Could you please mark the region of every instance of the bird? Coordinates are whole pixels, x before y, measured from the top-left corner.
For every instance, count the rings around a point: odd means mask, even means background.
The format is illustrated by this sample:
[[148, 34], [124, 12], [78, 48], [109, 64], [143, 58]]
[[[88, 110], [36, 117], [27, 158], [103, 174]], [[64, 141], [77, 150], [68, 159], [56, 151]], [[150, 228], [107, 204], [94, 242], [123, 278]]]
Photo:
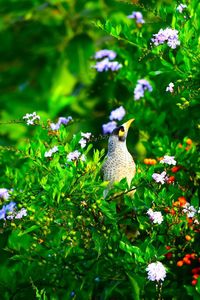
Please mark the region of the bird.
[[[114, 183], [119, 182], [125, 177], [129, 186], [130, 186], [132, 180], [135, 175], [136, 171], [136, 165], [132, 156], [129, 152], [127, 148], [126, 141], [128, 133], [129, 128], [132, 123], [134, 119], [129, 120], [113, 130], [109, 138], [108, 143], [108, 151], [104, 162], [102, 166], [103, 176], [103, 180], [109, 182], [107, 187], [104, 193], [104, 197], [106, 197], [110, 189], [113, 187]], [[129, 197], [133, 195], [135, 191], [133, 191], [128, 193]]]

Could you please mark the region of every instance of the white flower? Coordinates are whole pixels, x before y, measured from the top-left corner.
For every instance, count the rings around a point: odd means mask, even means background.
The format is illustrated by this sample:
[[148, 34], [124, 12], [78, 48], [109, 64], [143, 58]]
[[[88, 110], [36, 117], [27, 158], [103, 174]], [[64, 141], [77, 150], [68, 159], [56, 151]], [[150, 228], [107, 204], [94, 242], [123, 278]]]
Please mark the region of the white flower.
[[161, 281], [165, 281], [164, 280], [166, 276], [166, 270], [164, 266], [161, 262], [157, 262], [149, 264], [147, 268], [146, 269], [147, 273], [148, 271], [148, 279], [151, 281], [157, 281], [157, 282], [161, 280]]
[[166, 87], [166, 91], [171, 92], [169, 93], [173, 93], [174, 89], [173, 90], [174, 86], [174, 83], [170, 82], [168, 86]]
[[161, 163], [165, 163], [169, 165], [176, 165], [176, 161], [174, 160], [174, 156], [170, 156], [166, 155], [164, 157], [160, 162]]
[[163, 217], [161, 213], [162, 212], [154, 211], [151, 209], [150, 208], [147, 212], [148, 215], [151, 221], [155, 224], [161, 224], [163, 221]]
[[161, 174], [157, 173], [154, 173], [152, 176], [152, 177], [157, 183], [161, 182], [159, 183], [164, 184], [167, 179], [166, 173], [164, 170]]
[[40, 116], [36, 114], [36, 112], [31, 113], [33, 114], [28, 114], [28, 113], [24, 116], [23, 117], [24, 120], [26, 120], [27, 125], [35, 125], [35, 121], [38, 120], [40, 120]]
[[72, 161], [76, 160], [80, 157], [81, 153], [77, 150], [76, 150], [72, 152], [70, 152], [67, 156], [67, 161]]
[[183, 4], [181, 4], [175, 9], [180, 13], [182, 13], [185, 8], [187, 8], [187, 5]]
[[10, 197], [9, 192], [9, 190], [5, 188], [0, 188], [0, 198], [4, 199], [5, 200], [6, 200]]
[[90, 132], [86, 132], [86, 133], [81, 132], [81, 136], [89, 140], [91, 136], [91, 133]]
[[53, 148], [48, 151], [45, 152], [44, 156], [47, 157], [51, 157], [54, 152], [55, 154], [58, 150], [58, 148], [59, 147], [55, 146]]
[[197, 212], [198, 211], [194, 208], [195, 207], [191, 205], [187, 202], [183, 207], [184, 207], [183, 212], [186, 213], [188, 218], [193, 218]]
[[81, 138], [81, 141], [80, 139], [79, 143], [81, 146], [81, 148], [84, 148], [86, 146], [87, 140], [83, 138]]

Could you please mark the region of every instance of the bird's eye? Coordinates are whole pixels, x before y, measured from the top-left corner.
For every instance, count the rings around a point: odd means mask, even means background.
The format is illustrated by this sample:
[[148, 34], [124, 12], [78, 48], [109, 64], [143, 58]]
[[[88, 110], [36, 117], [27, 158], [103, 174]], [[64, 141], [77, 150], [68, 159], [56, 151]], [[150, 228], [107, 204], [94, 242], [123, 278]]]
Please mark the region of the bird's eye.
[[125, 132], [124, 128], [122, 125], [119, 129], [118, 135], [119, 137], [123, 137]]

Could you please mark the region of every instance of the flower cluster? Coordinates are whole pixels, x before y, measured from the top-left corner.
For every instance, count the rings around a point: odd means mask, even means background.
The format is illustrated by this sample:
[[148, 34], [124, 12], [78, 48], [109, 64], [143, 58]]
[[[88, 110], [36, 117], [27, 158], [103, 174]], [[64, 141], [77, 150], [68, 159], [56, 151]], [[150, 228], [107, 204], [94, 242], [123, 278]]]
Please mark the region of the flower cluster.
[[57, 152], [58, 152], [58, 146], [54, 146], [54, 147], [50, 149], [50, 150], [45, 152], [44, 156], [47, 157], [51, 157], [52, 155], [53, 154]]
[[27, 215], [27, 210], [24, 208], [23, 207], [20, 211], [16, 211], [16, 203], [11, 201], [9, 204], [3, 206], [1, 210], [0, 211], [0, 219], [5, 219], [3, 220], [10, 219], [8, 220], [15, 219], [21, 219], [22, 217]]
[[178, 31], [174, 29], [168, 28], [164, 29], [160, 29], [158, 33], [153, 35], [154, 36], [151, 40], [155, 46], [157, 46], [166, 42], [169, 47], [173, 49], [174, 49], [181, 44], [178, 38]]
[[166, 91], [172, 93], [174, 92], [174, 83], [170, 82], [168, 86], [166, 87]]
[[86, 159], [84, 155], [82, 154], [77, 150], [76, 150], [72, 152], [70, 152], [67, 156], [67, 160], [68, 162], [75, 161], [79, 159], [83, 161], [87, 160]]
[[164, 280], [166, 276], [166, 270], [164, 266], [161, 262], [157, 262], [149, 264], [147, 268], [146, 269], [147, 273], [148, 271], [148, 279], [151, 281], [155, 281], [159, 282], [160, 280], [163, 281], [164, 281]]
[[103, 133], [104, 134], [108, 134], [112, 133], [113, 130], [117, 127], [117, 123], [114, 121], [110, 121], [112, 122], [109, 122], [105, 124], [102, 125]]
[[91, 137], [91, 133], [88, 132], [86, 133], [81, 132], [81, 137], [82, 135], [81, 141], [80, 139], [79, 143], [81, 146], [81, 148], [84, 148], [86, 146], [87, 142], [90, 138]]
[[187, 202], [183, 207], [183, 209], [184, 207], [183, 212], [186, 213], [188, 218], [192, 218], [196, 215], [197, 211], [194, 207], [195, 206], [189, 205], [191, 204]]
[[120, 106], [120, 107], [116, 109], [111, 112], [109, 118], [111, 121], [116, 120], [121, 121], [125, 115], [126, 113], [125, 108], [124, 110], [123, 106]]
[[185, 10], [187, 7], [187, 5], [183, 4], [181, 4], [175, 9], [180, 13], [184, 12], [182, 11]]
[[94, 59], [102, 59], [103, 57], [103, 60], [99, 61], [97, 61], [95, 65], [92, 67], [94, 68], [99, 72], [107, 71], [109, 70], [114, 71], [118, 71], [122, 66], [122, 64], [121, 64], [116, 61], [112, 61], [117, 55], [114, 51], [105, 49], [97, 52], [96, 53], [94, 57], [96, 58]]
[[135, 20], [137, 24], [142, 24], [146, 22], [144, 21], [142, 13], [137, 11], [138, 12], [134, 12], [133, 10], [132, 14], [127, 16], [129, 19], [135, 19]]
[[166, 155], [164, 157], [160, 162], [160, 163], [164, 163], [170, 165], [176, 165], [176, 160], [175, 162], [174, 156], [170, 156]]
[[152, 92], [153, 88], [152, 87], [148, 81], [144, 79], [141, 79], [137, 81], [137, 84], [134, 90], [134, 100], [138, 100], [143, 97], [144, 97], [144, 92], [147, 90], [151, 92]]
[[6, 200], [11, 196], [9, 194], [9, 190], [5, 188], [0, 188], [0, 198], [4, 200]]
[[26, 120], [27, 125], [35, 125], [37, 120], [40, 120], [40, 116], [36, 114], [36, 112], [31, 113], [33, 114], [28, 114], [28, 113], [24, 116], [23, 117], [24, 120]]
[[63, 117], [59, 117], [58, 122], [56, 123], [52, 123], [50, 124], [51, 130], [59, 130], [61, 125], [62, 124], [67, 125], [72, 119], [72, 117], [70, 116], [66, 117], [68, 118]]
[[153, 179], [158, 183], [164, 184], [167, 180], [169, 178], [166, 176], [166, 172], [164, 170], [161, 174], [157, 173], [154, 173], [152, 176]]
[[151, 209], [150, 208], [147, 212], [147, 214], [152, 222], [155, 224], [161, 224], [163, 221], [163, 217], [161, 213], [162, 212], [154, 211]]

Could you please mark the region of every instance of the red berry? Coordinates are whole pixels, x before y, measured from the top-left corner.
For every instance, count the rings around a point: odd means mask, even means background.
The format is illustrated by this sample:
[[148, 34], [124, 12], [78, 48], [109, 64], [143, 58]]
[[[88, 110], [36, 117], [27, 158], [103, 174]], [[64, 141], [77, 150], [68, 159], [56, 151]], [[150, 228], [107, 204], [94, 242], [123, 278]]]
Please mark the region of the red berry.
[[172, 257], [172, 252], [170, 252], [166, 254], [165, 255], [165, 256], [169, 261]]
[[191, 254], [186, 254], [185, 257], [190, 259], [191, 258]]
[[198, 274], [200, 271], [200, 267], [197, 267], [192, 269], [192, 274]]
[[192, 253], [191, 256], [192, 259], [196, 259], [196, 256], [198, 256], [194, 253]]
[[166, 246], [166, 249], [169, 250], [172, 248], [170, 246]]
[[178, 200], [180, 204], [180, 206], [184, 206], [187, 202], [186, 198], [183, 196], [179, 197], [178, 196]]
[[173, 174], [174, 173], [175, 173], [179, 171], [181, 167], [179, 166], [174, 166], [174, 168], [173, 166], [171, 170]]
[[184, 257], [183, 260], [184, 263], [188, 265], [192, 264], [191, 263], [191, 261], [186, 257]]
[[198, 279], [198, 278], [200, 275], [200, 274], [194, 274], [193, 277], [194, 279]]
[[191, 282], [193, 286], [197, 284], [197, 280], [195, 279], [193, 280], [191, 281], [193, 282]]
[[175, 180], [175, 176], [170, 176], [167, 180], [168, 185], [169, 184], [172, 184]]

